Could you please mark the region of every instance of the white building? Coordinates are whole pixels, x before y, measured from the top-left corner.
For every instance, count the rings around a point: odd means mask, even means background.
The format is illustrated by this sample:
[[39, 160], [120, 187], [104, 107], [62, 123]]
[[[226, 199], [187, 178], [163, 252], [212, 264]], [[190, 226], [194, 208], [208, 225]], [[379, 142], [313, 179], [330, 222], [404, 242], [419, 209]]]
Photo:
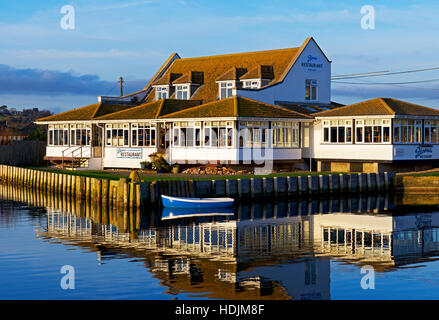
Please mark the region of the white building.
[[392, 99], [375, 99], [344, 107], [331, 101], [331, 63], [312, 37], [307, 39], [301, 46], [294, 48], [182, 59], [176, 52], [169, 57], [143, 90], [121, 97], [98, 97], [98, 103], [37, 120], [37, 124], [48, 125], [48, 140], [46, 159], [54, 163], [68, 162], [92, 168], [140, 168], [140, 162], [149, 160], [149, 155], [155, 152], [166, 153], [168, 162], [189, 165], [207, 163], [233, 165], [285, 166], [290, 169], [311, 169], [339, 171], [376, 171], [433, 167], [439, 158], [438, 139], [439, 111]]

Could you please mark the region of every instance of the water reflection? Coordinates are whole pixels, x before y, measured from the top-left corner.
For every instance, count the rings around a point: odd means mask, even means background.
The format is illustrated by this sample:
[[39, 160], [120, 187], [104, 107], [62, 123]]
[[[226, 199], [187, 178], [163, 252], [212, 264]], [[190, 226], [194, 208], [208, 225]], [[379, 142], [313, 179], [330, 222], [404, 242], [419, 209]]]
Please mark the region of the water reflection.
[[[389, 271], [402, 266], [435, 258], [439, 250], [439, 200], [431, 196], [391, 195], [362, 196], [346, 198], [296, 199], [289, 202], [241, 204], [235, 208], [234, 215], [227, 215], [173, 219], [162, 219], [162, 211], [118, 210], [114, 208], [103, 207], [56, 196], [10, 186], [0, 186], [0, 199], [23, 202], [44, 209], [45, 221], [41, 221], [42, 228], [37, 235], [46, 241], [63, 242], [95, 251], [100, 262], [116, 258], [128, 258], [142, 261], [146, 269], [159, 279], [167, 294], [174, 295], [182, 293], [217, 299], [330, 299], [330, 259], [340, 259], [349, 263], [373, 265], [377, 271]], [[0, 224], [10, 223], [12, 216], [2, 211]]]

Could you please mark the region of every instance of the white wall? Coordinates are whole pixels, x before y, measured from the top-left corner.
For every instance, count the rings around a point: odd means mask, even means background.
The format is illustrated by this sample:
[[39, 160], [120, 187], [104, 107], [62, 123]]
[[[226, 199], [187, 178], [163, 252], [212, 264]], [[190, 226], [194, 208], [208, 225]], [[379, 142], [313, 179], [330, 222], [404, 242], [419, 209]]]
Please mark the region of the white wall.
[[[322, 53], [315, 42], [312, 39], [304, 49], [300, 56], [287, 75], [282, 83], [272, 86], [262, 90], [257, 90], [253, 91], [249, 90], [236, 90], [237, 95], [257, 100], [263, 102], [273, 104], [277, 101], [285, 101], [313, 103], [330, 103], [331, 98], [330, 89], [331, 65]], [[311, 101], [305, 100], [305, 80], [307, 79], [318, 80], [318, 88], [317, 101]], [[307, 58], [310, 54], [318, 59], [311, 62], [323, 63], [323, 67], [318, 72], [311, 72], [306, 68], [302, 67], [302, 62], [307, 62]]]
[[[76, 150], [80, 147], [78, 146], [47, 146], [46, 149], [46, 156], [51, 157], [62, 157], [63, 155], [63, 150], [64, 152], [64, 157], [71, 157], [72, 155], [73, 150], [74, 152], [74, 157], [80, 157], [81, 155], [81, 154], [80, 150]], [[90, 157], [91, 153], [91, 148], [86, 146], [82, 146], [82, 157]]]
[[302, 155], [301, 148], [265, 149], [265, 153], [261, 153], [261, 149], [223, 148], [194, 148], [187, 147], [183, 148], [177, 147], [173, 147], [171, 153], [172, 162], [178, 162], [184, 160], [192, 161], [194, 163], [197, 161], [211, 161], [213, 162], [218, 161], [222, 162], [231, 161], [235, 162], [238, 161], [242, 161], [249, 162], [254, 161], [261, 165], [264, 160], [300, 160]]
[[[157, 151], [157, 148], [153, 147], [105, 147], [104, 152], [105, 155], [104, 160], [104, 167], [111, 168], [140, 168], [140, 162], [145, 161], [149, 161], [149, 155]], [[132, 159], [128, 158], [118, 158], [117, 153], [117, 149], [132, 149], [141, 150], [141, 158]]]

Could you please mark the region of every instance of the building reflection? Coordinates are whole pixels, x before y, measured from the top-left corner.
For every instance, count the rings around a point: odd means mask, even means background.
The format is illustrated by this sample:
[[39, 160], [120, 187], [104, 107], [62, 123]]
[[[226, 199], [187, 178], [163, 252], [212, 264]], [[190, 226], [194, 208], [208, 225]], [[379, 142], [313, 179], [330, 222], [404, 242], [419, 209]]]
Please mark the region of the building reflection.
[[145, 267], [163, 286], [170, 295], [183, 294], [219, 299], [330, 299], [330, 257], [354, 264], [372, 265], [378, 271], [385, 271], [434, 258], [439, 250], [439, 212], [437, 204], [429, 195], [425, 200], [422, 196], [386, 195], [323, 199], [295, 199], [288, 202], [242, 204], [237, 207], [233, 216], [226, 216], [161, 220], [161, 211], [120, 210], [80, 202], [67, 198], [9, 186], [0, 186], [0, 195], [2, 199], [24, 202], [32, 206], [45, 208], [46, 220], [37, 236], [47, 241], [61, 241], [67, 245], [77, 246], [96, 252], [98, 263], [104, 263], [114, 258], [127, 257], [142, 261]]

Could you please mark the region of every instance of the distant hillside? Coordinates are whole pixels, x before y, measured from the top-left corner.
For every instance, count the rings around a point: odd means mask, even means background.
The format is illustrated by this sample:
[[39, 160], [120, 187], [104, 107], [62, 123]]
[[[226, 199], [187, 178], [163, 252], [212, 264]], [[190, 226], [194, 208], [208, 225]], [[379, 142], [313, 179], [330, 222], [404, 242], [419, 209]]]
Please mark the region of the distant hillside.
[[24, 109], [21, 111], [19, 111], [14, 108], [9, 108], [5, 105], [0, 106], [0, 132], [7, 132], [19, 134], [30, 134], [34, 131], [41, 131], [40, 127], [34, 124], [34, 121], [39, 118], [45, 117], [51, 115], [51, 112], [47, 110], [41, 110], [41, 112], [38, 108], [28, 109]]

